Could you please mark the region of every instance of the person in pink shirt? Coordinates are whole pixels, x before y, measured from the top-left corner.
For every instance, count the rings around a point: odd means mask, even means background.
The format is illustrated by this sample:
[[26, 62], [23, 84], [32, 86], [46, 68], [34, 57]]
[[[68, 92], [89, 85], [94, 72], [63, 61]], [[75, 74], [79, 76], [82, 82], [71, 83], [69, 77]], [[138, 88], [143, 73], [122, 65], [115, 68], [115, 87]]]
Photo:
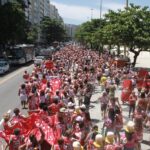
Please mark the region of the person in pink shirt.
[[139, 116], [134, 119], [135, 127], [135, 133], [137, 138], [138, 148], [140, 150], [141, 150], [141, 144], [140, 143], [142, 142], [143, 138], [143, 121], [144, 121], [143, 117]]
[[104, 119], [106, 115], [106, 111], [109, 100], [108, 96], [106, 92], [103, 92], [102, 96], [98, 99], [100, 99], [101, 107], [101, 112], [103, 119]]
[[137, 99], [137, 96], [136, 96], [134, 91], [132, 91], [131, 95], [129, 97], [129, 119], [132, 111], [133, 114], [134, 113]]

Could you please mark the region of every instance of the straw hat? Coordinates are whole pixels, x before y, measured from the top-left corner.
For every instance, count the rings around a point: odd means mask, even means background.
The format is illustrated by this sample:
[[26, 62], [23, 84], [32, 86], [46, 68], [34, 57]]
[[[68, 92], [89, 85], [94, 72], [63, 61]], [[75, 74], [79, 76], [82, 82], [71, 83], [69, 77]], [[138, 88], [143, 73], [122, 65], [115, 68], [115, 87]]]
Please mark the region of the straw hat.
[[101, 134], [97, 134], [95, 138], [95, 140], [93, 144], [96, 148], [99, 148], [103, 146], [103, 136]]
[[74, 150], [83, 150], [83, 148], [80, 143], [79, 141], [75, 141], [74, 143], [73, 141], [73, 146]]
[[80, 114], [81, 111], [79, 106], [75, 106], [75, 113]]
[[108, 132], [106, 138], [105, 137], [105, 142], [109, 144], [113, 144], [114, 142], [114, 132]]
[[125, 127], [125, 131], [129, 133], [133, 133], [135, 129], [135, 127], [134, 129], [135, 125], [133, 121], [129, 121]]

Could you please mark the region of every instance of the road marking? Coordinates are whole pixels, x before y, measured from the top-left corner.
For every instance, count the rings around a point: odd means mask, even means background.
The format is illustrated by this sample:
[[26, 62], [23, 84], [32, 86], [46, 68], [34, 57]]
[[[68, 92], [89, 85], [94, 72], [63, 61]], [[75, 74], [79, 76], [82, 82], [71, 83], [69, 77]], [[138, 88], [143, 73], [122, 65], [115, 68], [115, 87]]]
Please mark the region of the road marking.
[[22, 68], [7, 76], [5, 78], [0, 81], [0, 85], [11, 79], [17, 75], [28, 69], [28, 68], [32, 66], [33, 65], [26, 67], [24, 67]]

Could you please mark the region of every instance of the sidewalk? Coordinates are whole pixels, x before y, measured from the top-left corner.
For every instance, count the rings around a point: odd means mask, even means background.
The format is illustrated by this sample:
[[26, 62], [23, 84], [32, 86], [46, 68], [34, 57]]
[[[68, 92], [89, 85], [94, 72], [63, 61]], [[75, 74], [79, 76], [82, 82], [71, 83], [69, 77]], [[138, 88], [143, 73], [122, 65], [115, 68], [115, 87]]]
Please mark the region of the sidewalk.
[[[91, 118], [94, 124], [95, 123], [97, 126], [98, 124], [99, 130], [101, 133], [101, 129], [103, 125], [103, 121], [101, 115], [100, 104], [98, 100], [98, 99], [101, 95], [100, 88], [100, 86], [97, 86], [93, 95], [92, 94], [91, 105], [90, 110]], [[150, 131], [149, 133], [145, 131], [144, 132], [143, 140], [142, 144], [142, 148], [140, 149], [145, 150], [150, 150], [150, 145], [148, 145], [147, 141], [150, 141]], [[130, 120], [132, 120], [128, 118], [128, 114], [129, 110], [128, 105], [120, 105], [122, 106], [123, 116], [124, 124]], [[116, 97], [119, 97], [120, 103], [121, 104], [122, 104], [120, 98], [121, 92], [122, 91], [117, 89], [116, 92]]]

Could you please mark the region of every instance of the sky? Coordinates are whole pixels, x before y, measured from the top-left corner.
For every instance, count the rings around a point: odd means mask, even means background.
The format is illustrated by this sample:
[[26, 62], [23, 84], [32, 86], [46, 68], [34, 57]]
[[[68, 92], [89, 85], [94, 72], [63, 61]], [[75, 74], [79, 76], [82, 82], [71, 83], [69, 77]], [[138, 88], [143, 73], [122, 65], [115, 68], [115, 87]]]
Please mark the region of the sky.
[[[55, 5], [58, 10], [60, 15], [63, 19], [65, 23], [74, 24], [78, 25], [91, 19], [92, 18], [100, 18], [100, 2], [101, 0], [50, 0], [50, 3]], [[124, 8], [126, 4], [126, 0], [102, 0], [103, 1], [102, 6], [102, 14], [104, 15], [109, 9], [114, 10], [122, 9]], [[145, 6], [149, 6], [150, 8], [150, 0], [129, 0], [129, 3], [133, 3], [136, 5]]]

